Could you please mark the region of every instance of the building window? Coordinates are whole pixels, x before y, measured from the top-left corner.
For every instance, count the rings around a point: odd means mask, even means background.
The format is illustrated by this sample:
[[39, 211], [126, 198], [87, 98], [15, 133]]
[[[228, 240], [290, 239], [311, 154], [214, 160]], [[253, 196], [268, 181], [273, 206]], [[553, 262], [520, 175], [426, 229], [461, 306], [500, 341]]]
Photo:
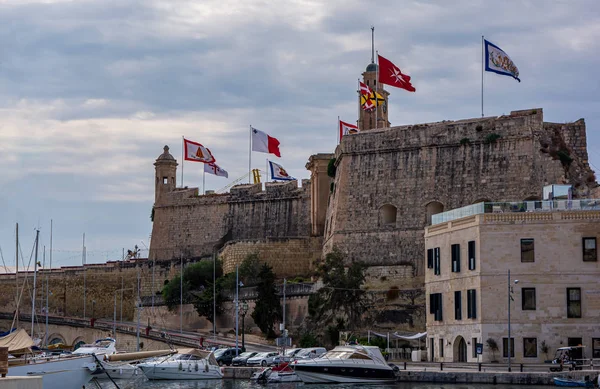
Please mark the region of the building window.
[[385, 225], [394, 224], [396, 223], [397, 209], [395, 206], [388, 204], [384, 205], [380, 208], [380, 219], [382, 224]]
[[534, 239], [521, 239], [521, 262], [534, 262]]
[[462, 320], [462, 306], [461, 295], [461, 291], [455, 291], [454, 294], [454, 300], [455, 316], [455, 320]]
[[467, 317], [471, 319], [476, 319], [477, 317], [476, 293], [476, 289], [469, 289], [471, 290], [467, 290]]
[[434, 314], [434, 320], [437, 321], [441, 321], [443, 320], [443, 316], [442, 314], [443, 310], [442, 305], [442, 294], [440, 293], [433, 293], [435, 294], [430, 294], [430, 314]]
[[585, 237], [582, 239], [583, 247], [583, 261], [597, 261], [597, 251], [596, 238], [594, 237]]
[[521, 289], [522, 295], [522, 310], [536, 310], [536, 289], [534, 288], [523, 288]]
[[440, 255], [440, 248], [438, 247], [434, 249], [434, 273], [435, 275], [439, 275], [441, 274]]
[[592, 358], [600, 358], [600, 338], [592, 338]]
[[525, 358], [537, 358], [537, 338], [524, 338], [523, 341], [523, 354]]
[[[503, 356], [504, 358], [508, 358], [508, 338], [503, 338]], [[510, 347], [510, 353], [512, 359], [515, 355], [514, 344], [514, 338], [511, 338]]]
[[582, 318], [581, 311], [581, 288], [567, 288], [567, 318]]
[[434, 258], [434, 249], [428, 249], [427, 252], [427, 267], [428, 269], [432, 269], [433, 268]]
[[451, 246], [451, 256], [452, 262], [451, 260], [452, 268], [452, 272], [460, 272], [460, 244], [454, 244], [452, 245]]
[[477, 338], [472, 338], [471, 342], [472, 346], [472, 357], [474, 358], [478, 358], [477, 349]]
[[475, 256], [475, 241], [469, 241], [468, 244], [468, 266], [469, 270], [474, 270], [476, 269]]
[[439, 341], [440, 357], [443, 358], [444, 356], [444, 339], [440, 338]]
[[163, 177], [163, 184], [168, 184], [168, 178], [167, 177]]

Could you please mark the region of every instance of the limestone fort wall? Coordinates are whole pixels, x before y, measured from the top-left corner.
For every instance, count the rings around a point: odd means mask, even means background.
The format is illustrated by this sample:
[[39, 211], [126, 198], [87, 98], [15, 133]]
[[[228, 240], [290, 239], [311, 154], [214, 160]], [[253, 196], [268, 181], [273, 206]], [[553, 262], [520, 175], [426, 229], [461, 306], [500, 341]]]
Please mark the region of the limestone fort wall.
[[[327, 212], [323, 252], [327, 253], [336, 246], [346, 254], [348, 261], [357, 260], [365, 262], [372, 266], [412, 266], [412, 276], [423, 282], [424, 230], [432, 214], [481, 201], [519, 200], [541, 198], [543, 185], [554, 183], [574, 183], [576, 196], [588, 197], [591, 189], [597, 185], [587, 161], [585, 124], [582, 119], [570, 124], [544, 123], [542, 109], [511, 112], [506, 116], [442, 122], [366, 131], [356, 135], [344, 137], [336, 152], [337, 170]], [[560, 153], [566, 153], [572, 161], [568, 165], [561, 162]]]

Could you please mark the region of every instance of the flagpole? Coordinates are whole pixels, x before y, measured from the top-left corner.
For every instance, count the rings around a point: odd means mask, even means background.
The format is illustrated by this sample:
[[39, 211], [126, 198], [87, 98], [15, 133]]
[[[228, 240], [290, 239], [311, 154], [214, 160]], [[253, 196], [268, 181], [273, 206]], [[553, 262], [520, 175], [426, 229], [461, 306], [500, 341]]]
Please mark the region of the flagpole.
[[251, 170], [251, 156], [252, 138], [252, 126], [250, 125], [249, 131], [250, 129], [249, 136], [249, 185], [251, 182], [251, 177], [252, 179]]
[[340, 125], [340, 116], [338, 116], [336, 132], [336, 133], [337, 142], [338, 146], [341, 140]]
[[357, 126], [360, 132], [361, 128], [360, 120], [361, 108], [361, 100], [360, 83], [360, 79], [357, 79], [357, 84], [358, 102], [358, 113]]
[[[267, 157], [266, 160], [266, 174], [265, 183], [268, 182], [269, 182], [269, 161]], [[266, 191], [266, 186], [265, 189]]]
[[203, 191], [202, 189], [202, 193], [204, 196], [206, 192], [205, 187], [205, 172], [206, 174], [205, 170], [203, 170], [203, 174], [202, 187]]
[[378, 66], [378, 62], [377, 60], [375, 86], [374, 92], [375, 102], [376, 103], [375, 105], [376, 127], [375, 127], [377, 130], [378, 126], [378, 105], [377, 90], [379, 85], [378, 80], [379, 69]]
[[485, 64], [484, 55], [484, 36], [482, 35], [481, 47], [482, 49], [481, 60], [482, 58], [481, 77], [481, 115], [483, 118], [484, 114], [484, 62]]
[[184, 150], [184, 145], [185, 141], [184, 140], [184, 136], [182, 136], [182, 149], [181, 172], [181, 188], [184, 188], [183, 183], [184, 163], [185, 159]]

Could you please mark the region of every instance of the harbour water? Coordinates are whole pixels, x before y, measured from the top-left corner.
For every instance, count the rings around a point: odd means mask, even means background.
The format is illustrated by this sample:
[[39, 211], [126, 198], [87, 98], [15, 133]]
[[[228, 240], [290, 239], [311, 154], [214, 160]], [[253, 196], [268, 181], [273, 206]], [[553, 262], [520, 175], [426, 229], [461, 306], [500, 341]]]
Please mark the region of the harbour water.
[[[367, 388], [404, 389], [548, 389], [548, 386], [514, 385], [495, 385], [473, 384], [445, 384], [423, 383], [400, 383], [385, 385], [341, 384], [329, 384], [329, 385], [294, 383], [286, 383], [262, 385], [249, 380], [229, 380], [181, 381], [151, 381], [141, 378], [132, 383], [127, 383], [117, 382], [122, 389], [221, 389], [297, 389], [301, 388], [306, 389], [356, 389]], [[103, 389], [112, 389], [115, 387], [108, 383], [102, 383]]]

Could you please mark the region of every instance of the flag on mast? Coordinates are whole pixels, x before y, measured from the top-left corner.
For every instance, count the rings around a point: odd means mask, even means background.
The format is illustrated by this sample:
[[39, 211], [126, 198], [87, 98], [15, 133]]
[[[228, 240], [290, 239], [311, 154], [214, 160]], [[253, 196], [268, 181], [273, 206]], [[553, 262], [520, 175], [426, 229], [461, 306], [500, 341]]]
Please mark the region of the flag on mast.
[[228, 172], [217, 165], [213, 163], [206, 163], [208, 164], [204, 164], [204, 172], [207, 173], [222, 177], [228, 178]]
[[374, 91], [367, 85], [362, 82], [359, 82], [359, 90], [361, 98], [361, 105], [365, 111], [369, 111], [373, 110], [377, 106], [384, 104], [385, 100], [382, 95], [375, 91]]
[[202, 144], [188, 140], [184, 138], [184, 160], [206, 163], [214, 163], [216, 160], [208, 148], [204, 147]]
[[509, 56], [501, 49], [497, 46], [484, 39], [485, 51], [485, 70], [487, 71], [496, 73], [502, 75], [510, 76], [520, 82], [519, 75], [519, 70]]
[[280, 142], [275, 138], [270, 136], [264, 132], [251, 127], [252, 131], [252, 151], [274, 154], [278, 157], [282, 157], [281, 156], [279, 148]]
[[339, 123], [340, 140], [344, 135], [355, 134], [359, 132], [360, 132], [358, 126], [347, 123], [340, 120]]
[[271, 178], [274, 180], [279, 180], [288, 181], [295, 180], [297, 179], [289, 175], [285, 169], [280, 165], [274, 162], [270, 161], [268, 161], [269, 165], [269, 169], [271, 174]]
[[400, 69], [390, 61], [378, 54], [379, 71], [378, 80], [381, 83], [399, 88], [401, 88], [411, 92], [415, 92], [416, 90], [411, 83], [411, 77], [402, 73]]

